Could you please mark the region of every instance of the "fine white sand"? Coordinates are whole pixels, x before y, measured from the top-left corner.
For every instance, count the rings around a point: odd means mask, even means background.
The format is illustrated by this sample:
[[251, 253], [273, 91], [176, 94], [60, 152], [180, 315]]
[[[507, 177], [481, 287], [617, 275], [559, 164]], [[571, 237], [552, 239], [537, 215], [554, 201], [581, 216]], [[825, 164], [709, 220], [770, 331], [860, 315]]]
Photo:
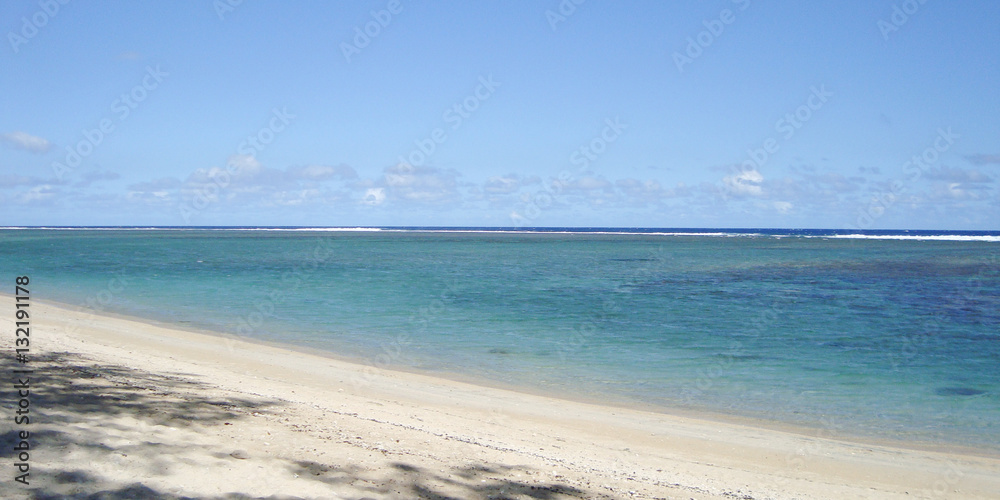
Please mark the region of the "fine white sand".
[[[826, 432], [799, 433], [568, 401], [479, 386], [417, 374], [386, 371], [316, 355], [219, 336], [197, 333], [35, 301], [31, 305], [31, 361], [23, 366], [14, 361], [14, 306], [11, 296], [0, 296], [1, 363], [12, 387], [15, 368], [31, 368], [30, 426], [12, 425], [17, 400], [11, 390], [4, 391], [1, 498], [535, 498], [747, 499], [1000, 498], [1000, 458], [979, 455], [925, 451], [831, 439]], [[30, 487], [15, 482], [14, 430], [31, 432]]]

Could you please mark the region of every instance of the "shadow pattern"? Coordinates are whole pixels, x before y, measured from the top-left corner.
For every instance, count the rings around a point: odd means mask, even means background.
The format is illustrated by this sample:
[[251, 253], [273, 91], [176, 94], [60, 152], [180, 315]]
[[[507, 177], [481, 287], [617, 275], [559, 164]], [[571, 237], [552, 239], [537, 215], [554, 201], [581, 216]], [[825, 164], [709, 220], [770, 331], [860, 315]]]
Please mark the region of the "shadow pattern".
[[[9, 348], [0, 353], [0, 372], [13, 375], [13, 369], [33, 368], [31, 384], [31, 416], [47, 424], [43, 430], [31, 431], [32, 446], [49, 450], [83, 449], [111, 455], [122, 452], [107, 443], [107, 434], [116, 429], [116, 417], [145, 426], [165, 425], [195, 429], [232, 424], [251, 415], [272, 413], [286, 403], [279, 400], [235, 396], [225, 400], [202, 396], [211, 386], [186, 374], [157, 374], [94, 361], [78, 354], [62, 352], [34, 356], [27, 366], [17, 364]], [[532, 482], [511, 479], [513, 473], [530, 471], [505, 465], [481, 463], [433, 471], [417, 465], [396, 461], [378, 471], [383, 474], [376, 482], [371, 479], [371, 469], [360, 466], [333, 466], [310, 461], [286, 460], [286, 470], [304, 479], [330, 485], [331, 495], [323, 498], [349, 498], [368, 500], [377, 498], [462, 499], [520, 499], [613, 498], [606, 495], [554, 482]], [[61, 469], [59, 465], [32, 465], [29, 488], [5, 478], [0, 484], [0, 498], [44, 500], [69, 498], [95, 500], [208, 498], [226, 500], [261, 498], [278, 499], [301, 498], [292, 495], [257, 497], [236, 492], [214, 497], [189, 497], [156, 490], [139, 480], [128, 484], [112, 481], [92, 471]], [[12, 474], [17, 436], [16, 429], [0, 434], [0, 454], [8, 474]], [[141, 443], [132, 450], [143, 450], [141, 458], [152, 464], [169, 459], [171, 448], [155, 443]], [[11, 384], [4, 384], [2, 404], [11, 412], [17, 403], [17, 395]], [[363, 494], [355, 497], [338, 496], [332, 493], [347, 485]]]

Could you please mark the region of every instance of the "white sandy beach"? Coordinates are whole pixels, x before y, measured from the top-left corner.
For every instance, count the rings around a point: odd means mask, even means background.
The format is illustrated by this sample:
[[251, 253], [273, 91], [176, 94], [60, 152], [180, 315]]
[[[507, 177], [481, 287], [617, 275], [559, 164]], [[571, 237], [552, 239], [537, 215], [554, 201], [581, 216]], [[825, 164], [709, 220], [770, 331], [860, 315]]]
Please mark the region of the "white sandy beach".
[[[568, 401], [479, 386], [417, 374], [379, 370], [326, 357], [219, 336], [198, 333], [32, 301], [30, 426], [12, 426], [17, 401], [11, 390], [4, 391], [4, 478], [0, 485], [1, 498], [537, 498], [738, 499], [1000, 498], [1000, 459], [976, 455], [917, 450], [837, 440], [826, 437]], [[10, 382], [15, 378], [14, 337], [13, 298], [0, 296], [4, 372]], [[31, 432], [30, 487], [14, 482], [13, 429]]]

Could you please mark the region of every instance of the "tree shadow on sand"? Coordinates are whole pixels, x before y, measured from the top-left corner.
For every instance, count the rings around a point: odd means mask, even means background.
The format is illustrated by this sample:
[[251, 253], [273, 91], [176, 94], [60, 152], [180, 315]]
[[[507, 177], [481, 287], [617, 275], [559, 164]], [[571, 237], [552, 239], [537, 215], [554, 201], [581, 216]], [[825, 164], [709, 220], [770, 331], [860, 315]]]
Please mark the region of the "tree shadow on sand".
[[[573, 487], [553, 482], [537, 484], [514, 480], [504, 476], [524, 469], [494, 464], [482, 464], [454, 467], [436, 472], [402, 462], [393, 462], [388, 480], [383, 480], [381, 485], [360, 485], [367, 495], [360, 498], [415, 498], [435, 500], [486, 499], [504, 500], [509, 499], [527, 499], [550, 500], [569, 498], [594, 498], [595, 496]], [[298, 461], [290, 465], [291, 471], [302, 476], [312, 475], [312, 479], [333, 485], [356, 480], [359, 471], [328, 466], [314, 462]]]
[[[70, 352], [36, 355], [28, 365], [17, 365], [11, 351], [0, 353], [0, 370], [12, 376], [15, 369], [33, 368], [30, 399], [32, 460], [46, 452], [50, 457], [72, 452], [104, 457], [128, 456], [154, 467], [170, 467], [173, 452], [181, 452], [152, 439], [127, 446], [113, 440], [116, 431], [136, 433], [136, 429], [187, 429], [194, 432], [207, 427], [234, 424], [253, 415], [276, 413], [287, 402], [248, 395], [223, 400], [203, 395], [211, 386], [185, 374], [157, 374], [93, 361]], [[593, 498], [605, 496], [554, 482], [518, 480], [510, 478], [521, 471], [528, 475], [532, 472], [496, 464], [477, 464], [434, 471], [399, 461], [375, 471], [358, 465], [340, 466], [308, 461], [285, 460], [287, 471], [303, 479], [329, 485], [331, 493], [326, 498], [523, 499], [553, 500], [567, 498]], [[92, 470], [71, 470], [58, 459], [32, 463], [29, 488], [5, 478], [0, 483], [0, 498], [52, 499], [61, 498], [94, 499], [161, 499], [212, 498], [229, 500], [259, 498], [297, 498], [292, 491], [288, 496], [252, 497], [237, 492], [213, 497], [188, 497], [155, 490], [138, 478], [129, 484], [109, 479]], [[0, 434], [0, 457], [6, 465], [7, 474], [13, 475], [18, 428]], [[9, 416], [14, 410], [18, 399], [10, 384], [4, 384], [3, 403]], [[333, 492], [345, 489], [362, 493], [352, 496], [338, 496]]]

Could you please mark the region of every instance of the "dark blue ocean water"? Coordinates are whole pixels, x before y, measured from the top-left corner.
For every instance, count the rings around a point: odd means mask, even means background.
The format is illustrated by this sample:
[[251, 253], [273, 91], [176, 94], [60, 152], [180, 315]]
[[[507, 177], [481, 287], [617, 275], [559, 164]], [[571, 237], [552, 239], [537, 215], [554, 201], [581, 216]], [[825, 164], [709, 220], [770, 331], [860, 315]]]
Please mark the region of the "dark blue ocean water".
[[289, 343], [335, 352], [370, 364], [450, 374], [569, 397], [656, 408], [704, 411], [796, 424], [845, 435], [972, 446], [1000, 452], [1000, 232], [644, 229], [558, 228], [446, 231], [433, 228], [384, 228], [380, 231], [110, 228], [106, 229], [0, 229], [0, 277], [30, 274], [34, 297], [257, 339]]

